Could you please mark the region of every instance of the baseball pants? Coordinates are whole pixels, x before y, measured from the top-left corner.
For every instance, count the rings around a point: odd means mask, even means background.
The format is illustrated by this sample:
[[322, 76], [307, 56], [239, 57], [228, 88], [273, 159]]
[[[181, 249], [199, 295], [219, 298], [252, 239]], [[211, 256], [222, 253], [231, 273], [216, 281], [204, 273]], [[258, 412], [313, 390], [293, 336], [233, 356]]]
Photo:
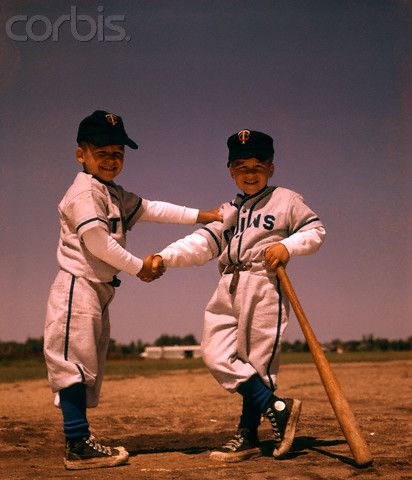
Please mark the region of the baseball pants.
[[232, 278], [232, 274], [223, 275], [219, 282], [218, 286], [206, 308], [203, 334], [202, 339], [202, 353], [204, 361], [212, 374], [221, 385], [230, 392], [236, 392], [238, 385], [258, 373], [266, 385], [274, 391], [276, 387], [276, 379], [279, 368], [279, 360], [281, 337], [287, 325], [289, 310], [289, 303], [282, 295], [279, 282], [276, 276], [270, 276], [263, 272], [241, 271], [235, 294], [229, 294], [229, 285]]
[[60, 270], [51, 288], [48, 301], [44, 337], [44, 351], [48, 373], [49, 382], [53, 392], [57, 392], [76, 383], [82, 383], [86, 384], [87, 407], [97, 407], [103, 377], [110, 336], [109, 312], [108, 307], [114, 295], [114, 288], [110, 285], [103, 283], [95, 283], [81, 277], [75, 277], [66, 271]]

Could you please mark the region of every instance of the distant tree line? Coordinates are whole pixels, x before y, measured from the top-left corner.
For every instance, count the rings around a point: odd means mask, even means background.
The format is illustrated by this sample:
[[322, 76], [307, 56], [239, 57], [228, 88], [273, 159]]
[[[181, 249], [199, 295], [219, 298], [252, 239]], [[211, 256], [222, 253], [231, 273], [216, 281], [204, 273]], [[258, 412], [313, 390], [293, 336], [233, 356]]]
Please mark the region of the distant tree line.
[[[329, 342], [323, 344], [324, 350], [334, 352], [347, 352], [370, 351], [399, 351], [412, 350], [412, 335], [405, 340], [401, 339], [391, 340], [384, 338], [376, 338], [372, 335], [367, 336], [363, 336], [361, 340], [353, 340], [343, 341], [339, 339], [335, 339]], [[292, 343], [287, 341], [282, 341], [282, 351], [286, 352], [290, 351], [297, 352], [302, 352], [309, 351], [308, 343], [296, 340]]]
[[[7, 342], [0, 341], [0, 360], [25, 359], [40, 358], [43, 354], [44, 339], [42, 337], [37, 339], [30, 338], [23, 343], [13, 341]], [[135, 358], [145, 350], [145, 347], [151, 345], [139, 339], [126, 344], [118, 343], [115, 339], [110, 339], [108, 354], [108, 358], [114, 359], [129, 358]], [[192, 333], [182, 337], [173, 335], [163, 334], [154, 341], [153, 345], [158, 346], [189, 345], [198, 345], [198, 341]]]
[[176, 346], [174, 345], [181, 346], [194, 345], [198, 345], [199, 343], [193, 334], [190, 334], [183, 337], [175, 336], [171, 336], [166, 334], [162, 334], [159, 338], [155, 340], [154, 345], [157, 346]]
[[[399, 351], [412, 350], [412, 336], [404, 340], [389, 340], [385, 338], [376, 338], [372, 335], [363, 336], [361, 340], [353, 340], [343, 341], [336, 338], [330, 342], [323, 344], [324, 350], [335, 352], [376, 351]], [[43, 337], [37, 339], [29, 338], [24, 343], [20, 343], [12, 341], [8, 342], [4, 342], [0, 341], [0, 360], [29, 359], [42, 357], [43, 353]], [[112, 359], [131, 358], [135, 358], [139, 356], [149, 344], [139, 339], [128, 344], [117, 343], [114, 339], [110, 339], [108, 357]], [[194, 335], [190, 334], [182, 337], [173, 335], [163, 334], [154, 341], [153, 345], [158, 346], [189, 345], [197, 345], [198, 341]], [[282, 352], [305, 352], [309, 351], [307, 343], [296, 339], [294, 342], [282, 341]]]

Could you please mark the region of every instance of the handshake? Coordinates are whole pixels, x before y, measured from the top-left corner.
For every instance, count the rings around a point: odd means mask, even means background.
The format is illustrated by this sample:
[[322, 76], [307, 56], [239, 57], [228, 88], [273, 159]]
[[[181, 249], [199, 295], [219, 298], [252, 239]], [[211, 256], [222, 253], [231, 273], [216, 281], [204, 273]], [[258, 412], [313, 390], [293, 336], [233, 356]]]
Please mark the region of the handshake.
[[159, 255], [153, 254], [146, 256], [143, 262], [143, 266], [140, 272], [136, 276], [141, 280], [145, 282], [151, 282], [156, 279], [160, 278], [164, 273], [166, 269], [163, 262], [163, 258]]

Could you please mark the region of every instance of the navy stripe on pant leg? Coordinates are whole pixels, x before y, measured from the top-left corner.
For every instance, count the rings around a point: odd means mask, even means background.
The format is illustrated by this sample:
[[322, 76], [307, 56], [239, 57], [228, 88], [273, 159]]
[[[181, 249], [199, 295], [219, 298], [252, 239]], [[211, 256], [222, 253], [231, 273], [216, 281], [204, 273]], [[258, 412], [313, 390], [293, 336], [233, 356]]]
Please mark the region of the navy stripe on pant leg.
[[79, 364], [75, 364], [80, 374], [82, 379], [82, 383], [85, 383], [85, 376], [83, 371]]
[[74, 286], [76, 278], [73, 274], [72, 277], [69, 295], [68, 311], [67, 315], [66, 326], [66, 334], [65, 338], [64, 355], [64, 360], [68, 360], [69, 337], [70, 333], [70, 325], [72, 306], [73, 296]]
[[276, 387], [273, 383], [270, 373], [270, 369], [278, 348], [280, 339], [280, 330], [282, 319], [282, 292], [280, 286], [280, 282], [277, 276], [276, 278], [276, 289], [278, 293], [279, 300], [278, 301], [278, 309], [277, 328], [274, 346], [272, 352], [266, 371], [271, 389], [274, 391]]

